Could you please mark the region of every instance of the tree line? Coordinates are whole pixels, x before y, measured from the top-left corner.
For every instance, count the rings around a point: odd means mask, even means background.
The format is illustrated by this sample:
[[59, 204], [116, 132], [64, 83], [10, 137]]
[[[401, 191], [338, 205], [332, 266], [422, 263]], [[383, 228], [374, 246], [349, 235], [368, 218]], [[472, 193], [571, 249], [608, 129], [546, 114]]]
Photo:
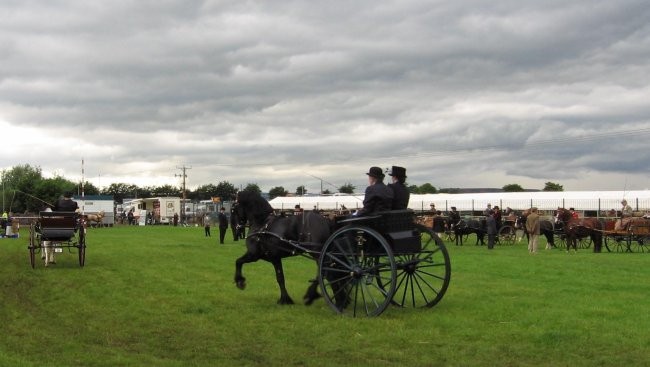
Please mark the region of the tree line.
[[[40, 167], [26, 164], [12, 167], [11, 169], [3, 170], [1, 175], [3, 211], [10, 211], [16, 213], [37, 212], [56, 202], [62, 194], [69, 191], [78, 196], [82, 195], [82, 189], [85, 196], [98, 195], [110, 195], [118, 203], [122, 203], [125, 198], [139, 198], [173, 196], [184, 197], [192, 201], [209, 200], [213, 198], [219, 198], [223, 201], [232, 200], [238, 190], [233, 184], [227, 181], [222, 181], [217, 184], [208, 184], [199, 186], [194, 190], [186, 190], [184, 194], [181, 188], [170, 185], [140, 187], [134, 184], [122, 183], [113, 183], [102, 189], [87, 181], [80, 183], [71, 181], [61, 176], [55, 176], [51, 178], [44, 178]], [[438, 189], [430, 183], [419, 185], [407, 185], [410, 192], [416, 194], [456, 193], [461, 189]], [[277, 186], [269, 189], [269, 199], [290, 194], [283, 186]], [[354, 194], [357, 188], [349, 182], [337, 188], [339, 193], [348, 194]], [[563, 191], [562, 185], [547, 181], [542, 191]], [[505, 192], [525, 191], [519, 184], [509, 184], [502, 187]], [[262, 193], [260, 187], [255, 183], [248, 183], [243, 190]], [[307, 189], [303, 186], [297, 186], [294, 195], [307, 195]], [[325, 190], [319, 194], [332, 194], [329, 190]]]

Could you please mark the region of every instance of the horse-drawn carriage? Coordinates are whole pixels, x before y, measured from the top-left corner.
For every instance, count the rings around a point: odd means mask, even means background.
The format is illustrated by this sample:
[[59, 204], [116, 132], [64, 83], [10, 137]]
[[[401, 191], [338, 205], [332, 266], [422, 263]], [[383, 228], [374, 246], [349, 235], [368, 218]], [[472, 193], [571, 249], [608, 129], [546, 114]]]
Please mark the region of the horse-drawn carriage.
[[416, 223], [415, 213], [410, 210], [402, 210], [383, 212], [368, 216], [342, 218], [336, 221], [333, 228], [327, 220], [315, 212], [307, 212], [299, 215], [269, 219], [269, 207], [261, 211], [255, 209], [261, 201], [259, 197], [245, 197], [241, 195], [238, 199], [242, 217], [248, 218], [251, 228], [247, 241], [248, 252], [237, 261], [235, 282], [242, 290], [245, 286], [245, 279], [241, 273], [241, 266], [245, 263], [263, 259], [273, 263], [281, 293], [279, 303], [293, 303], [284, 286], [281, 258], [300, 254], [311, 257], [318, 263], [317, 275], [304, 297], [305, 303], [309, 304], [319, 297], [318, 288], [327, 303], [336, 313], [353, 316], [378, 316], [390, 305], [401, 307], [433, 307], [444, 297], [450, 281], [451, 269], [448, 252], [442, 240], [430, 229]]
[[606, 248], [611, 252], [650, 252], [650, 220], [642, 217], [633, 217], [626, 221], [620, 228], [616, 228], [616, 224], [617, 220], [605, 220], [603, 228], [603, 237]]
[[30, 226], [30, 236], [28, 248], [30, 255], [30, 262], [33, 269], [36, 263], [36, 254], [40, 253], [45, 261], [45, 267], [54, 262], [54, 253], [63, 252], [65, 248], [71, 253], [76, 252], [78, 256], [79, 264], [82, 268], [85, 262], [86, 242], [86, 237], [85, 218], [78, 213], [74, 212], [40, 212], [38, 217]]

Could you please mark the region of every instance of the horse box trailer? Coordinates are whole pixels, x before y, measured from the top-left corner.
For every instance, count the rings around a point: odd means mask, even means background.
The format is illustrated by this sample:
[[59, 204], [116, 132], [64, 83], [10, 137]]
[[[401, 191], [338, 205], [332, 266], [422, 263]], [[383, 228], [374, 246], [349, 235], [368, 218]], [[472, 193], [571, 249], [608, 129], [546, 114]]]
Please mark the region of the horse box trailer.
[[74, 196], [72, 200], [76, 201], [80, 209], [83, 210], [84, 214], [97, 214], [104, 211], [104, 215], [101, 225], [112, 226], [115, 222], [114, 211], [115, 203], [112, 195], [87, 195], [85, 196]]
[[174, 215], [177, 214], [180, 216], [181, 206], [181, 199], [178, 197], [157, 197], [153, 198], [149, 198], [143, 199], [144, 209], [152, 213], [155, 223], [166, 224], [172, 223]]

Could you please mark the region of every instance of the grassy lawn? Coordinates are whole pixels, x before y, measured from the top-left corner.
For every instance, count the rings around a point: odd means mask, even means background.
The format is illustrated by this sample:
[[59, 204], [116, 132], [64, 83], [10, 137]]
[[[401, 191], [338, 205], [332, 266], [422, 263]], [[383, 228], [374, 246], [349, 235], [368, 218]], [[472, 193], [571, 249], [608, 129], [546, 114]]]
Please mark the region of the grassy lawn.
[[233, 284], [234, 260], [244, 253], [243, 242], [232, 242], [228, 232], [226, 245], [218, 245], [218, 228], [212, 228], [213, 237], [205, 238], [201, 227], [121, 227], [88, 229], [86, 267], [79, 268], [76, 254], [58, 254], [56, 265], [45, 269], [39, 259], [36, 269], [29, 267], [28, 232], [24, 227], [20, 239], [0, 239], [0, 366], [426, 366], [647, 366], [650, 346], [650, 254], [592, 253], [590, 249], [569, 254], [559, 250], [542, 250], [538, 255], [529, 255], [524, 243], [488, 251], [485, 247], [448, 245], [452, 263], [452, 280], [445, 298], [433, 309], [401, 309], [390, 307], [380, 317], [352, 319], [338, 316], [320, 300], [308, 308], [299, 303], [316, 270], [315, 262], [297, 256], [284, 262], [287, 285], [296, 305], [277, 306], [279, 294], [272, 266], [264, 261], [244, 266], [248, 289], [240, 291]]

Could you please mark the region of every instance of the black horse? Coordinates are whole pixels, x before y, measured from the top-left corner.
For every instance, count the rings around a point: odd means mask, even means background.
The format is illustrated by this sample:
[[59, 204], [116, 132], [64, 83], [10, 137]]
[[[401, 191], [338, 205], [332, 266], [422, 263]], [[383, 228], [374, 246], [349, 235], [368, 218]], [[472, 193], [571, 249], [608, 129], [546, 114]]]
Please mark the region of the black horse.
[[[331, 229], [330, 221], [321, 215], [310, 211], [298, 215], [282, 216], [275, 216], [271, 205], [259, 194], [248, 191], [242, 191], [237, 194], [237, 209], [240, 218], [246, 218], [250, 226], [249, 234], [246, 240], [247, 252], [236, 260], [236, 270], [234, 279], [237, 287], [243, 290], [246, 285], [246, 280], [242, 273], [243, 264], [254, 262], [261, 259], [272, 263], [275, 269], [276, 277], [280, 290], [279, 304], [294, 304], [286, 289], [282, 263], [283, 258], [300, 254], [306, 252], [293, 245], [290, 241], [298, 242], [315, 257], [330, 235]], [[304, 298], [306, 304], [311, 304], [319, 295], [317, 290], [318, 282], [312, 281]]]
[[476, 234], [477, 240], [475, 245], [484, 245], [484, 238], [487, 233], [487, 227], [485, 219], [480, 221], [478, 220], [471, 219], [469, 220], [461, 220], [454, 225], [454, 232], [456, 241], [456, 245], [463, 246], [463, 238], [469, 236], [469, 234]]

